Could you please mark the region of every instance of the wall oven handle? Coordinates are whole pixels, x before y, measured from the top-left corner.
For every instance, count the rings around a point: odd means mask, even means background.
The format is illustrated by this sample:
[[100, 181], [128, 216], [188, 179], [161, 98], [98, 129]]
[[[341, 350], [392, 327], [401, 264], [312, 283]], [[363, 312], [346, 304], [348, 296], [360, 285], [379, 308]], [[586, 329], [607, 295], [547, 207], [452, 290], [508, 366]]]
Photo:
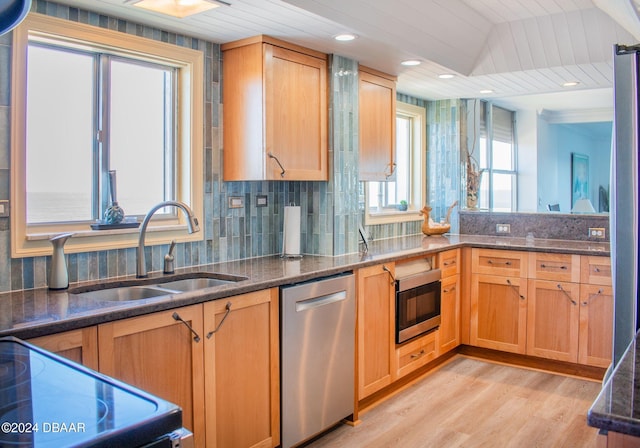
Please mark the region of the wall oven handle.
[[193, 338], [195, 342], [199, 342], [200, 341], [200, 337], [198, 334], [192, 327], [189, 323], [182, 319], [180, 315], [176, 312], [174, 312], [172, 316], [174, 320], [178, 321], [184, 324], [190, 331], [194, 336]]
[[387, 272], [391, 279], [393, 284], [397, 283], [397, 281], [390, 269], [385, 265], [383, 265], [382, 269]]

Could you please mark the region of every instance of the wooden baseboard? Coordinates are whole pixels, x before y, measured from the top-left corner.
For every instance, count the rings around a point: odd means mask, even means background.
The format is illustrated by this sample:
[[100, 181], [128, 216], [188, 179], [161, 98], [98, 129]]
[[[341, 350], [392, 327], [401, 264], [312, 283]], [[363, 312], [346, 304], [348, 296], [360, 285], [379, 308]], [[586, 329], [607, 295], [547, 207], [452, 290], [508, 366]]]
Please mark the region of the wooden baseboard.
[[516, 366], [551, 372], [601, 382], [607, 369], [603, 368], [590, 366], [523, 355], [482, 348], [466, 345], [462, 345], [457, 348], [457, 353], [465, 356]]

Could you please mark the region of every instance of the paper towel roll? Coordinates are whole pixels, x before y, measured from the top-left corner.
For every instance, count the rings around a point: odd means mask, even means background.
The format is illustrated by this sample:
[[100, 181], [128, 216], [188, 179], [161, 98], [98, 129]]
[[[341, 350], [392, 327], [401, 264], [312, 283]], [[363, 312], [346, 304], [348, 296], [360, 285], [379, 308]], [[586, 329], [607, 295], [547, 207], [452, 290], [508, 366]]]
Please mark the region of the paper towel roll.
[[284, 206], [284, 213], [283, 238], [283, 249], [282, 253], [284, 257], [291, 256], [300, 256], [301, 254], [300, 248], [301, 228], [300, 221], [301, 223], [300, 206]]

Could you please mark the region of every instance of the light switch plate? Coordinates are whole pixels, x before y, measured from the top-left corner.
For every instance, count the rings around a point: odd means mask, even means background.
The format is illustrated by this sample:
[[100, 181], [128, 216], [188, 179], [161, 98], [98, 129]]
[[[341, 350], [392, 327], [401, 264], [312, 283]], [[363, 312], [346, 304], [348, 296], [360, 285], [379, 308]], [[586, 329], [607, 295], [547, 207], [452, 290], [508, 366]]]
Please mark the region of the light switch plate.
[[496, 233], [499, 234], [510, 234], [510, 224], [496, 224]]

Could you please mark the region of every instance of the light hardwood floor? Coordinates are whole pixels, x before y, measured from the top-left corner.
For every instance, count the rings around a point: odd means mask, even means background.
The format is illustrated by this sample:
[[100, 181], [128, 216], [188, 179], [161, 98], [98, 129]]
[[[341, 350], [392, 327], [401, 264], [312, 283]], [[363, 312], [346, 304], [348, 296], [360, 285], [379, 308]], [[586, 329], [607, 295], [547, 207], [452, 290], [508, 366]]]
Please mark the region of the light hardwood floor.
[[497, 364], [458, 355], [442, 367], [360, 416], [362, 423], [355, 427], [343, 425], [308, 446], [313, 448], [364, 447], [370, 448], [457, 447], [596, 447], [597, 430], [586, 425], [586, 413], [600, 389], [600, 383], [543, 372]]

